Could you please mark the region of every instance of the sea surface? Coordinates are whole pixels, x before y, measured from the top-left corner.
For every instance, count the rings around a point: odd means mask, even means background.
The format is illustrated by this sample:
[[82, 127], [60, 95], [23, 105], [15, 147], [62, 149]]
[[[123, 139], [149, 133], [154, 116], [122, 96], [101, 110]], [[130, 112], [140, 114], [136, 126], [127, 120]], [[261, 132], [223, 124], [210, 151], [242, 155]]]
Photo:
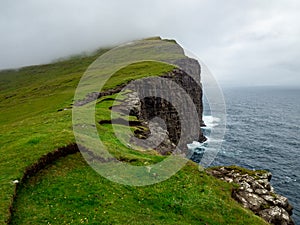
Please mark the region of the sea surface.
[[[295, 223], [300, 225], [300, 88], [286, 88], [256, 87], [254, 88], [225, 88], [223, 92], [226, 104], [226, 132], [223, 141], [219, 153], [211, 165], [237, 165], [251, 169], [262, 169], [270, 171], [273, 175], [271, 182], [276, 192], [288, 198], [290, 203], [294, 206], [293, 217]], [[220, 118], [212, 117], [208, 102], [204, 100], [204, 120], [208, 126], [203, 131], [208, 137], [212, 129], [218, 129], [218, 125], [221, 123]], [[201, 145], [194, 142], [194, 150], [199, 153], [199, 156], [210, 147], [210, 140], [206, 143]], [[197, 162], [197, 153], [193, 159]]]

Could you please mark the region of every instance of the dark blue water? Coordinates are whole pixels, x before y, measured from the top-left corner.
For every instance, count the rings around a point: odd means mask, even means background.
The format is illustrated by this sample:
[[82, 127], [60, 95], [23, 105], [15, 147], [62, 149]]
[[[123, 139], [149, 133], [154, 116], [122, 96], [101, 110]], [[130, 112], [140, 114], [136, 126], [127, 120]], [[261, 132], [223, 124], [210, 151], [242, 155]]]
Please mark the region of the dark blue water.
[[[225, 140], [222, 144], [221, 150], [212, 165], [239, 165], [251, 169], [264, 169], [270, 171], [273, 175], [271, 182], [274, 187], [276, 192], [287, 197], [294, 207], [293, 214], [293, 218], [297, 224], [300, 224], [300, 89], [274, 88], [232, 88], [223, 90], [225, 98], [227, 110], [227, 127], [225, 136]], [[209, 114], [209, 108], [205, 103], [205, 115]]]

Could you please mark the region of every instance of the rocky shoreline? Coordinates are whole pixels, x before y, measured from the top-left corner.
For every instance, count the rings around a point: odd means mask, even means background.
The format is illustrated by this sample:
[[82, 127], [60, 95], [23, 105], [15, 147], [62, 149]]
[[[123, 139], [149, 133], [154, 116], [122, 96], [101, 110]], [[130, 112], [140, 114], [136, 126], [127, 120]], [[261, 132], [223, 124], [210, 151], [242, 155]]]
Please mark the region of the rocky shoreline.
[[241, 168], [234, 166], [228, 167], [221, 167], [211, 168], [207, 170], [207, 173], [217, 178], [225, 181], [230, 183], [234, 183], [239, 186], [232, 191], [232, 197], [237, 201], [243, 205], [243, 207], [249, 209], [269, 223], [276, 225], [295, 225], [295, 224], [291, 217], [293, 208], [291, 204], [289, 203], [287, 198], [276, 193], [270, 183], [272, 176], [271, 172], [263, 171], [252, 171]]

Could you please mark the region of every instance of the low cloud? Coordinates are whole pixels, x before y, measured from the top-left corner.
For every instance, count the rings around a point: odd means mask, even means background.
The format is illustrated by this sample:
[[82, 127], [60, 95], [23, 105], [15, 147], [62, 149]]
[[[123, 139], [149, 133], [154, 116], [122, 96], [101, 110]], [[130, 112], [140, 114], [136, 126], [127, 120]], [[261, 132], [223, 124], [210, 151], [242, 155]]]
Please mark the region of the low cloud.
[[221, 84], [230, 85], [295, 85], [300, 86], [299, 66], [300, 42], [300, 13], [300, 3], [296, 0], [278, 0], [270, 1], [247, 0], [243, 1], [191, 0], [184, 1], [180, 0], [155, 0], [151, 1], [139, 0], [120, 1], [112, 0], [89, 0], [85, 1], [77, 0], [50, 0], [40, 1], [36, 0], [20, 1], [13, 0], [2, 2], [0, 10], [0, 27], [1, 31], [0, 42], [0, 69], [19, 67], [34, 64], [46, 63], [60, 57], [96, 49], [102, 46], [115, 45], [135, 39], [159, 35], [166, 38], [174, 38], [185, 47], [200, 57], [208, 66]]

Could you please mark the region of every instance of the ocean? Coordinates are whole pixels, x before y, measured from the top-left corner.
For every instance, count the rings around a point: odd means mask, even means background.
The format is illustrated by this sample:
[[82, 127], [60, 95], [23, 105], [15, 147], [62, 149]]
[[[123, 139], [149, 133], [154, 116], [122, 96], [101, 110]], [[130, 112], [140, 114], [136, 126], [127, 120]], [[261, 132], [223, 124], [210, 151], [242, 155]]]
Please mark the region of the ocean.
[[[225, 165], [238, 165], [250, 169], [262, 169], [270, 171], [273, 176], [271, 182], [276, 192], [288, 198], [290, 203], [294, 206], [293, 214], [293, 218], [296, 224], [300, 224], [300, 120], [300, 88], [286, 88], [257, 87], [253, 88], [224, 88], [223, 93], [225, 98], [227, 115], [226, 130], [225, 136], [220, 150], [217, 156], [210, 166]], [[217, 129], [220, 122], [220, 118], [215, 118], [210, 115], [209, 104], [204, 100], [204, 120], [208, 127], [202, 131], [208, 136], [212, 129]], [[194, 145], [195, 151], [199, 153], [198, 158], [210, 145], [209, 141], [201, 145]], [[196, 153], [193, 157], [194, 161], [199, 161]]]

